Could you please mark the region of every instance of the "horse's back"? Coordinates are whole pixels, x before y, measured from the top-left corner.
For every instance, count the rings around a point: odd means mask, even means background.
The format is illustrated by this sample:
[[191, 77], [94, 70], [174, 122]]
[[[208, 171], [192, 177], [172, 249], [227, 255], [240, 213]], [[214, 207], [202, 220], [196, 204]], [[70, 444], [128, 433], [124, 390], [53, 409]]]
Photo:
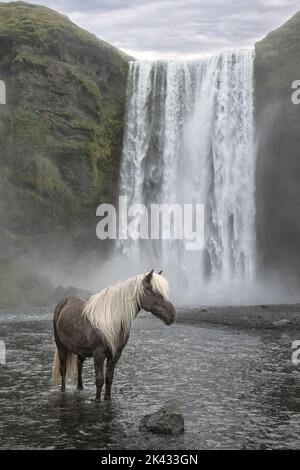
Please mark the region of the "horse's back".
[[82, 312], [84, 305], [86, 301], [85, 299], [77, 297], [66, 297], [59, 301], [55, 308], [54, 313], [54, 317], [53, 319], [56, 326], [58, 328], [60, 322], [62, 317], [63, 317], [65, 312], [69, 311], [70, 309], [75, 312]]
[[75, 353], [79, 354], [83, 352], [87, 353], [87, 351], [94, 348], [95, 344], [99, 343], [99, 337], [92, 326], [90, 324], [88, 320], [86, 320], [83, 314], [83, 310], [87, 299], [76, 297], [70, 297], [62, 300], [56, 307], [54, 315], [54, 328], [56, 333], [56, 337], [61, 344]]

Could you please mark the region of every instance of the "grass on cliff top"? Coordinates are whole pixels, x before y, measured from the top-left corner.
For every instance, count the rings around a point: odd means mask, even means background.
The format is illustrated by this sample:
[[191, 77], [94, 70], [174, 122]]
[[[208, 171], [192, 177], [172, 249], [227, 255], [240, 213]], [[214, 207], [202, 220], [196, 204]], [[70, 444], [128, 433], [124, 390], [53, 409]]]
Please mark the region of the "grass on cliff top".
[[46, 7], [23, 2], [18, 2], [4, 3], [0, 2], [0, 36], [14, 36], [14, 38], [26, 39], [30, 43], [41, 42], [49, 37], [55, 31], [59, 30], [70, 34], [74, 39], [82, 42], [89, 47], [95, 47], [105, 49], [112, 52], [121, 59], [127, 61], [130, 59], [126, 54], [116, 48], [76, 25], [66, 16]]
[[269, 85], [273, 87], [285, 88], [289, 88], [292, 80], [300, 79], [300, 11], [293, 16], [293, 17], [280, 27], [271, 32], [263, 39], [255, 44], [256, 54], [256, 60], [263, 69], [268, 72], [270, 76]]

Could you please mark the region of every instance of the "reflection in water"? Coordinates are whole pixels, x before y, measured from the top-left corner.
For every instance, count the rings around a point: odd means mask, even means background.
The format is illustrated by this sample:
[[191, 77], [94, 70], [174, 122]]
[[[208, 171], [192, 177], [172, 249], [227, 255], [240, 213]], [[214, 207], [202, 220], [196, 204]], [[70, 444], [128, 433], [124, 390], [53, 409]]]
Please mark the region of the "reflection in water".
[[[0, 405], [1, 409], [0, 430], [0, 448], [18, 448], [145, 449], [259, 448], [300, 448], [300, 370], [291, 363], [291, 338], [288, 333], [277, 337], [275, 333], [249, 334], [240, 331], [213, 327], [203, 328], [181, 325], [165, 326], [158, 321], [149, 317], [139, 319], [135, 322], [130, 341], [124, 352], [116, 371], [112, 402], [94, 403], [94, 373], [92, 360], [86, 362], [84, 369], [84, 391], [78, 392], [71, 384], [64, 395], [49, 385], [53, 348], [51, 325], [48, 315], [41, 321], [23, 316], [19, 322], [12, 316], [4, 323], [0, 313], [1, 339], [5, 339], [7, 350], [7, 365], [0, 367]], [[139, 432], [138, 427], [141, 417], [170, 401], [178, 406], [184, 415], [186, 432], [180, 436], [159, 436]]]
[[[77, 391], [68, 395], [54, 392], [53, 396], [49, 398], [48, 409], [48, 415], [56, 415], [57, 419], [58, 433], [64, 437], [62, 444], [57, 446], [57, 448], [72, 447], [76, 447], [78, 443], [87, 448], [93, 448], [98, 447], [98, 435], [101, 434], [101, 442], [102, 446], [109, 447], [117, 443], [114, 437], [116, 435], [120, 438], [124, 433], [122, 424], [118, 423], [117, 434], [114, 420], [118, 415], [118, 408], [114, 403], [104, 402], [100, 406], [93, 401], [87, 400], [81, 393]], [[68, 442], [64, 442], [66, 438]], [[74, 429], [76, 432], [74, 436]]]

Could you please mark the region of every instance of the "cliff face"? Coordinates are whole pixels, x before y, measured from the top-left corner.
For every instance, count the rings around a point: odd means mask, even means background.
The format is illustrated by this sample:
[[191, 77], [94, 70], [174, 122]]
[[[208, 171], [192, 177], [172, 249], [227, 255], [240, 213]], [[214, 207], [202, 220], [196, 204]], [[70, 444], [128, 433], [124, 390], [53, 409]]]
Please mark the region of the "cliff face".
[[300, 105], [293, 104], [291, 100], [293, 90], [291, 86], [292, 82], [300, 79], [300, 11], [281, 27], [272, 32], [256, 45], [255, 74], [255, 100], [257, 135], [258, 140], [257, 185], [257, 227], [258, 249], [260, 268], [299, 275], [300, 271], [300, 132]]
[[0, 124], [0, 163], [1, 167], [0, 184], [1, 257], [10, 257], [18, 251], [22, 252], [29, 243], [48, 243], [50, 239], [87, 240], [95, 240], [95, 209], [100, 202], [112, 201], [116, 193], [122, 139], [125, 92], [129, 57], [123, 53], [73, 24], [68, 18], [49, 9], [24, 3], [0, 4], [0, 78], [6, 82], [7, 92], [7, 106], [1, 107]]

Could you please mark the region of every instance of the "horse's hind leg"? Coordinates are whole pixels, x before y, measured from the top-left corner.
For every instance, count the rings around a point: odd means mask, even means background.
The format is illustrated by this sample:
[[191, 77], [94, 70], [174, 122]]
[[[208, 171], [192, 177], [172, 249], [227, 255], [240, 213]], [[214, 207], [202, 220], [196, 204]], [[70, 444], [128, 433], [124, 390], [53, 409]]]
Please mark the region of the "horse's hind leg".
[[100, 401], [101, 399], [101, 393], [104, 381], [103, 366], [104, 366], [105, 354], [101, 347], [95, 351], [94, 352], [94, 361], [96, 380], [96, 389], [97, 387], [96, 396], [96, 401]]
[[86, 358], [84, 356], [80, 356], [78, 355], [77, 359], [78, 377], [77, 389], [80, 390], [84, 389], [83, 388], [82, 374], [83, 364]]
[[114, 373], [115, 367], [121, 355], [122, 351], [121, 351], [117, 353], [115, 357], [109, 357], [107, 360], [106, 370], [105, 381], [105, 392], [104, 399], [106, 400], [110, 400], [111, 398], [111, 388], [113, 380]]
[[60, 362], [60, 366], [61, 382], [61, 391], [63, 392], [65, 391], [65, 387], [66, 369], [66, 365], [67, 361], [68, 351], [66, 348], [60, 346], [59, 348], [58, 346], [58, 353]]

